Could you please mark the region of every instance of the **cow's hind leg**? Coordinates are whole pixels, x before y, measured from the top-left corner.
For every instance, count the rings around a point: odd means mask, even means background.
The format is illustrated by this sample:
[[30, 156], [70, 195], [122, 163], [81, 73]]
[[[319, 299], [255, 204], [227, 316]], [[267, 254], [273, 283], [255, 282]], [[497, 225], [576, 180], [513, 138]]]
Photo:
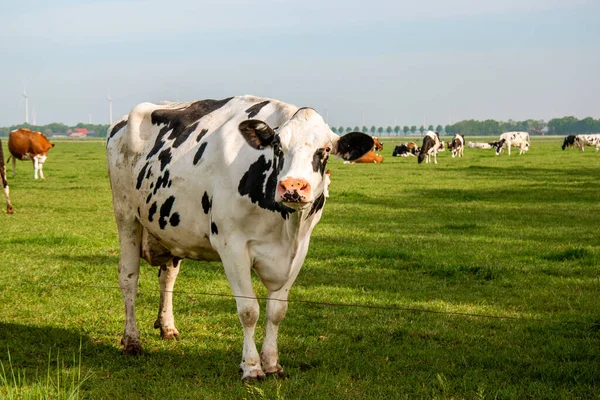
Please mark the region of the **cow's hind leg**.
[[16, 158], [13, 156], [12, 156], [8, 158], [11, 159], [12, 159], [12, 176], [14, 179], [16, 172]]
[[120, 245], [120, 258], [118, 267], [119, 275], [119, 283], [124, 301], [126, 318], [124, 333], [122, 340], [123, 350], [126, 354], [137, 355], [141, 353], [142, 349], [139, 338], [139, 332], [137, 326], [135, 314], [135, 300], [138, 290], [138, 284], [140, 261], [140, 253], [141, 231], [139, 223], [136, 219], [131, 217], [134, 213], [120, 212], [115, 212], [119, 235]]
[[176, 257], [160, 267], [159, 272], [160, 298], [160, 302], [157, 320], [154, 322], [154, 327], [160, 330], [161, 337], [167, 340], [174, 339], [179, 337], [179, 333], [175, 326], [173, 312], [172, 298], [174, 285], [178, 274], [181, 262], [180, 258]]

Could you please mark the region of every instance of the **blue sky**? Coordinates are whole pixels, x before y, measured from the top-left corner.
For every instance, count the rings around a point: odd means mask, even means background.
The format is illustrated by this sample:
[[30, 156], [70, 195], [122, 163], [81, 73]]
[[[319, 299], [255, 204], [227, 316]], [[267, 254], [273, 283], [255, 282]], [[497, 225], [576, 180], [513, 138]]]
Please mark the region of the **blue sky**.
[[224, 0], [217, 2], [178, 0], [168, 1], [23, 1], [0, 3], [0, 127], [22, 123], [26, 117], [21, 95], [25, 85], [29, 98], [31, 123], [34, 109], [37, 123], [108, 123], [108, 92], [112, 97], [115, 120], [142, 101], [189, 100], [251, 94], [280, 99], [297, 105], [315, 107], [334, 126], [374, 125], [448, 124], [463, 119], [547, 119], [569, 115], [600, 118], [600, 0], [498, 0], [491, 2], [470, 0], [372, 1], [260, 1]]

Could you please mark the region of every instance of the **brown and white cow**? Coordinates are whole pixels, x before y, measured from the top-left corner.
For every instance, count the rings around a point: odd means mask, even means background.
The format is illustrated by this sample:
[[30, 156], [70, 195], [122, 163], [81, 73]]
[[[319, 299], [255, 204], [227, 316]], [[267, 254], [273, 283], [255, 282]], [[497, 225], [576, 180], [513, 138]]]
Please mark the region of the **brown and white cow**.
[[382, 163], [385, 158], [381, 155], [377, 154], [376, 151], [383, 151], [383, 144], [379, 141], [377, 137], [372, 137], [374, 142], [373, 149], [355, 161], [351, 162], [345, 162], [348, 163]]
[[0, 182], [6, 199], [7, 205], [7, 213], [10, 214], [14, 213], [13, 207], [10, 201], [9, 194], [9, 189], [6, 177], [6, 170], [5, 166], [3, 150], [2, 146], [2, 142], [0, 140]]
[[43, 165], [48, 156], [48, 152], [54, 145], [47, 139], [45, 135], [40, 132], [32, 131], [27, 128], [20, 128], [9, 133], [8, 147], [12, 157], [12, 176], [15, 177], [16, 159], [23, 160], [32, 160], [34, 168], [34, 179], [38, 179], [38, 172], [40, 178], [44, 180], [43, 169]]

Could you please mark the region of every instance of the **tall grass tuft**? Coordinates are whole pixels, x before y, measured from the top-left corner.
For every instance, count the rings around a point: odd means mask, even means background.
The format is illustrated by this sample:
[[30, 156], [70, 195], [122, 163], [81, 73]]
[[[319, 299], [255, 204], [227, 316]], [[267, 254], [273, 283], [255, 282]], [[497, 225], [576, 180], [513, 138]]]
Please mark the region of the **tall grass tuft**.
[[26, 368], [18, 369], [13, 367], [10, 351], [11, 350], [7, 349], [8, 357], [8, 363], [6, 366], [0, 360], [0, 398], [8, 400], [17, 399], [47, 399], [74, 400], [82, 398], [81, 389], [82, 385], [91, 377], [91, 371], [82, 374], [82, 357], [81, 353], [82, 349], [82, 345], [80, 340], [79, 355], [73, 354], [73, 364], [76, 369], [65, 366], [64, 359], [61, 360], [59, 351], [57, 351], [55, 364], [54, 364], [51, 349], [48, 354], [48, 362], [45, 379], [40, 379], [37, 370], [31, 382], [27, 379]]

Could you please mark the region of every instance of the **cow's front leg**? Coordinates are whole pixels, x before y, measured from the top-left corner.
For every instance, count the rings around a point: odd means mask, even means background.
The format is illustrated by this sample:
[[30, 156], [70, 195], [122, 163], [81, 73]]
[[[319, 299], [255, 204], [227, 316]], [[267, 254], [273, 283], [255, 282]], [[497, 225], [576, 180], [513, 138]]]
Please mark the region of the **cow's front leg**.
[[[259, 355], [256, 346], [254, 336], [255, 328], [259, 315], [259, 305], [252, 287], [251, 274], [251, 263], [247, 253], [245, 243], [236, 243], [236, 239], [230, 238], [229, 245], [226, 250], [220, 252], [226, 275], [236, 301], [238, 316], [243, 328], [244, 338], [244, 343], [241, 363], [240, 368], [243, 373], [242, 378], [243, 381], [249, 381], [257, 379], [263, 379], [265, 375], [262, 369]], [[215, 242], [212, 238], [210, 242]]]
[[168, 340], [180, 337], [179, 333], [175, 326], [173, 312], [172, 298], [174, 285], [178, 274], [181, 262], [181, 258], [174, 258], [166, 264], [161, 266], [159, 270], [160, 301], [158, 315], [157, 319], [154, 324], [154, 328], [160, 328], [160, 333], [162, 338]]
[[261, 362], [263, 370], [266, 374], [276, 374], [281, 377], [287, 377], [278, 361], [278, 329], [280, 324], [285, 317], [288, 306], [287, 300], [289, 292], [289, 288], [287, 286], [280, 290], [275, 292], [269, 292], [266, 308], [266, 315], [267, 319], [266, 326], [265, 337], [261, 351]]
[[120, 258], [118, 266], [119, 276], [119, 283], [124, 301], [126, 318], [124, 332], [121, 342], [123, 346], [123, 350], [126, 354], [137, 355], [141, 353], [142, 349], [139, 339], [139, 332], [137, 326], [135, 314], [135, 300], [138, 290], [138, 284], [140, 260], [139, 256], [140, 252], [141, 230], [138, 221], [131, 217], [134, 213], [120, 212], [115, 212], [120, 242]]

